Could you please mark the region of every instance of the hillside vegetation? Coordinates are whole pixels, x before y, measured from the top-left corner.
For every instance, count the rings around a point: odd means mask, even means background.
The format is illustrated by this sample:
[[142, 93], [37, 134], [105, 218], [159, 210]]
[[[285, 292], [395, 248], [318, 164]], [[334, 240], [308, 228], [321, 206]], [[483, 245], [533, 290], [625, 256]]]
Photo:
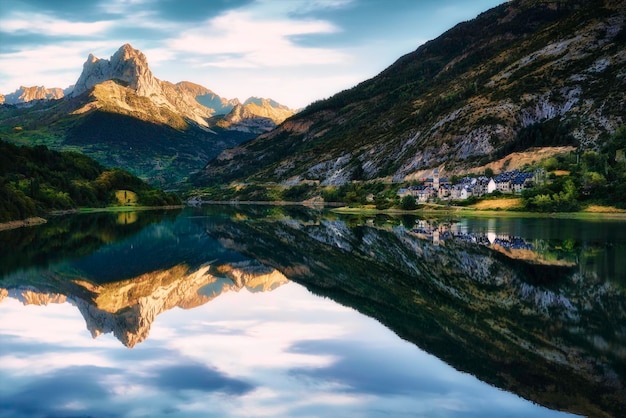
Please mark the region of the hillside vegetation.
[[118, 203], [116, 191], [123, 190], [136, 194], [138, 204], [152, 206], [179, 204], [180, 200], [177, 196], [159, 191], [128, 172], [118, 169], [107, 169], [92, 159], [76, 152], [61, 152], [53, 151], [44, 146], [17, 146], [0, 140], [0, 222], [21, 219], [54, 210], [63, 210], [81, 207], [102, 207]]
[[624, 121], [625, 107], [626, 74], [623, 69], [626, 62], [625, 0], [572, 0], [568, 2], [512, 0], [455, 27], [403, 57], [377, 76], [330, 98], [312, 104], [274, 130], [236, 148], [225, 151], [193, 179], [197, 187], [235, 181], [247, 184], [274, 182], [289, 185], [315, 181], [325, 185], [341, 185], [353, 181], [391, 178], [400, 182], [437, 167], [445, 175], [457, 174], [533, 147], [574, 146], [583, 151], [598, 150]]

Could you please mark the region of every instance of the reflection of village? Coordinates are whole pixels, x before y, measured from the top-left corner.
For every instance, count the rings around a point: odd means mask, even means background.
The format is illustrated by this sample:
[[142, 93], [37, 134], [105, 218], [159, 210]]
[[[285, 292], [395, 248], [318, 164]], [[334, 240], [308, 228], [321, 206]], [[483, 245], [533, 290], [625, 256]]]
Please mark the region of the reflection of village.
[[400, 189], [397, 194], [401, 197], [408, 195], [415, 197], [418, 202], [425, 202], [437, 199], [442, 200], [464, 200], [473, 197], [480, 197], [498, 191], [505, 194], [520, 193], [524, 190], [542, 182], [545, 176], [545, 171], [541, 169], [536, 170], [532, 172], [523, 172], [516, 170], [504, 172], [494, 177], [481, 176], [477, 177], [471, 177], [467, 176], [459, 179], [455, 184], [451, 184], [450, 180], [446, 178], [440, 178], [438, 169], [434, 169], [432, 178], [425, 178], [421, 180], [422, 184]]
[[481, 233], [467, 232], [465, 227], [458, 223], [435, 223], [425, 220], [419, 220], [410, 231], [415, 234], [420, 238], [430, 240], [436, 245], [448, 240], [454, 240], [487, 246], [497, 245], [503, 248], [516, 249], [533, 250], [535, 246], [526, 242], [523, 238], [492, 232]]
[[521, 237], [489, 231], [485, 232], [468, 232], [466, 224], [449, 222], [433, 222], [426, 220], [418, 220], [409, 232], [418, 238], [430, 241], [436, 246], [445, 245], [445, 241], [453, 241], [484, 246], [501, 253], [511, 258], [522, 259], [534, 263], [567, 266], [572, 266], [576, 264], [576, 259], [560, 259], [547, 256], [545, 249], [546, 243], [540, 240], [535, 240], [531, 243]]

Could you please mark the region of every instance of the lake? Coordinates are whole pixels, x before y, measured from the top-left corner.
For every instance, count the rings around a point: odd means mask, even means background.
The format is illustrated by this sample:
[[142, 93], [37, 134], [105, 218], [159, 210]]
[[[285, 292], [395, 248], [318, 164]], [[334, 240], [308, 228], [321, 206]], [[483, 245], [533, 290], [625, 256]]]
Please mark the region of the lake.
[[366, 417], [393, 416], [432, 417], [619, 417], [626, 411], [626, 222], [549, 219], [460, 219], [377, 216], [346, 216], [298, 207], [248, 206], [213, 206], [180, 210], [53, 216], [46, 225], [0, 232], [0, 417], [261, 417]]

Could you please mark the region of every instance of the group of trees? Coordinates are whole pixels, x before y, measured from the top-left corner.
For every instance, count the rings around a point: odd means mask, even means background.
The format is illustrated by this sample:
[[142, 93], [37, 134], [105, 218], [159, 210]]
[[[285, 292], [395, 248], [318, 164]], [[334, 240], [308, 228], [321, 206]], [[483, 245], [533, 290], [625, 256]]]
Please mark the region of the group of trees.
[[121, 169], [107, 169], [92, 159], [76, 152], [59, 152], [53, 151], [44, 146], [17, 146], [0, 140], [0, 222], [25, 218], [52, 210], [61, 210], [79, 207], [102, 207], [116, 203], [115, 190], [133, 190], [138, 196], [138, 204], [154, 206], [180, 203], [180, 199], [176, 196], [155, 189], [140, 179]]
[[543, 185], [524, 191], [522, 195], [524, 204], [526, 210], [541, 211], [574, 211], [580, 209], [582, 205], [594, 203], [626, 208], [626, 160], [624, 156], [626, 149], [626, 125], [617, 130], [603, 148], [597, 151], [589, 151], [572, 153], [549, 159], [543, 163], [546, 171], [553, 173], [551, 179]]

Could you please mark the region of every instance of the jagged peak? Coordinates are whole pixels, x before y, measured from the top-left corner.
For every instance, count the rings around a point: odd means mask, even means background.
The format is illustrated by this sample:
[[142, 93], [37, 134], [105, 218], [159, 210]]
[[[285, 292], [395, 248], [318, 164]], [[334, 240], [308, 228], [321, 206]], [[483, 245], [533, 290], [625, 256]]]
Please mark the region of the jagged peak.
[[130, 44], [127, 43], [122, 46], [115, 52], [111, 58], [111, 62], [114, 63], [118, 61], [137, 60], [147, 63], [147, 59], [145, 55], [140, 51], [132, 47]]
[[14, 104], [27, 103], [40, 100], [60, 99], [65, 96], [62, 88], [47, 88], [44, 86], [27, 86], [21, 85], [18, 89], [11, 93], [4, 95], [4, 102], [8, 104]]
[[122, 81], [129, 87], [135, 90], [139, 95], [148, 96], [152, 94], [161, 92], [160, 83], [152, 74], [149, 68], [146, 56], [140, 51], [132, 47], [130, 44], [126, 43], [117, 50], [109, 59], [99, 59], [90, 53], [86, 61], [83, 66], [83, 70], [79, 78], [76, 83], [72, 94], [75, 96], [87, 91], [96, 85], [105, 81], [110, 80]]

